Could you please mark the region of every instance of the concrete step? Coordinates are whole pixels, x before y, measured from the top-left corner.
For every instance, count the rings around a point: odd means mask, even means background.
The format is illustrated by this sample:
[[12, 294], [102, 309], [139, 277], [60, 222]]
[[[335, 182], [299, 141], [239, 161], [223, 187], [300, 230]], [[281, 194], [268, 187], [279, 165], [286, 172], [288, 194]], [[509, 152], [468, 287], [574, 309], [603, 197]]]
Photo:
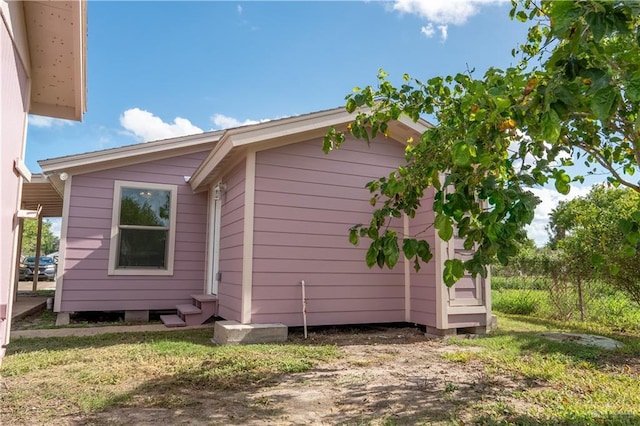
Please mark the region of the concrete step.
[[177, 315], [161, 315], [160, 318], [166, 327], [184, 327], [188, 324], [184, 321]]

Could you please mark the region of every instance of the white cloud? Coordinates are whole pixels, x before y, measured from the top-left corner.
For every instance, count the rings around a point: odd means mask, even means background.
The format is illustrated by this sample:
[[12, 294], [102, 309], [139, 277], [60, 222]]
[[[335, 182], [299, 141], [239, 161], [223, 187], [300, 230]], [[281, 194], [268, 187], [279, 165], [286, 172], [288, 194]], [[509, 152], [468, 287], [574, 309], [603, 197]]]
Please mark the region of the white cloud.
[[441, 34], [441, 38], [443, 42], [446, 41], [446, 40], [448, 36], [448, 25], [439, 25], [438, 28], [440, 30]]
[[543, 245], [548, 241], [548, 235], [546, 229], [549, 219], [549, 215], [560, 201], [567, 201], [577, 197], [587, 195], [592, 188], [588, 186], [580, 186], [572, 185], [571, 190], [566, 196], [559, 193], [554, 189], [550, 188], [532, 188], [531, 190], [537, 197], [541, 199], [541, 203], [536, 207], [534, 221], [526, 228], [529, 238], [533, 239], [539, 247]]
[[239, 15], [241, 15], [243, 11], [243, 9], [241, 5], [237, 5], [237, 11]]
[[66, 126], [70, 126], [75, 123], [72, 121], [54, 118], [36, 115], [28, 115], [28, 124], [32, 126], [44, 128], [59, 127]]
[[241, 121], [235, 118], [226, 116], [222, 114], [215, 114], [210, 118], [217, 128], [222, 129], [232, 128], [242, 126], [261, 123], [263, 122], [270, 121], [269, 119], [265, 119], [257, 120], [248, 119]]
[[204, 131], [191, 123], [187, 118], [176, 117], [172, 123], [166, 123], [160, 118], [147, 111], [136, 108], [126, 110], [121, 116], [120, 121], [121, 125], [131, 134], [140, 140], [144, 142], [200, 133]]
[[430, 38], [434, 36], [435, 32], [435, 30], [432, 23], [428, 23], [427, 25], [422, 27], [421, 29], [421, 33], [425, 35], [426, 37]]
[[448, 34], [448, 25], [453, 25], [460, 26], [466, 24], [469, 18], [477, 14], [483, 6], [489, 6], [508, 2], [510, 0], [395, 0], [393, 6], [393, 10], [403, 13], [414, 14], [426, 20], [428, 25], [421, 27], [421, 33], [428, 37], [432, 37], [435, 33], [434, 24], [436, 24], [441, 36], [442, 41], [446, 41]]

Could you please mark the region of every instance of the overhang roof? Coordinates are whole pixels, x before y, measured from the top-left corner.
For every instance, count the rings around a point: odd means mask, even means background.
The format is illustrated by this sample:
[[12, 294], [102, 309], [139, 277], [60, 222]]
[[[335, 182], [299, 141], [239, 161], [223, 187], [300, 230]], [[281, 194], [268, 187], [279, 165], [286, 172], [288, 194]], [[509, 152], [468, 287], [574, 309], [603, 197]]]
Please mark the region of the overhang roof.
[[33, 114], [80, 121], [86, 109], [86, 1], [55, 1], [24, 1], [23, 5], [31, 66], [30, 75], [32, 82], [30, 107], [29, 112]]
[[[332, 109], [230, 129], [225, 132], [211, 152], [192, 175], [189, 183], [195, 192], [206, 190], [211, 183], [219, 179], [226, 165], [232, 164], [245, 153], [249, 146], [255, 149], [266, 148], [275, 141], [279, 144], [293, 143], [316, 137], [323, 137], [331, 126], [341, 130], [346, 130], [347, 124], [353, 121], [354, 115], [347, 112], [344, 107]], [[390, 132], [393, 138], [401, 142], [405, 142], [411, 137], [418, 136], [431, 126], [427, 121], [420, 119], [416, 123], [404, 115], [397, 120], [389, 123]]]
[[63, 200], [61, 195], [57, 192], [45, 176], [40, 174], [36, 174], [31, 177], [31, 182], [24, 181], [22, 189], [22, 200], [21, 209], [28, 210], [37, 210], [39, 206], [42, 206], [41, 216], [46, 217], [61, 217]]

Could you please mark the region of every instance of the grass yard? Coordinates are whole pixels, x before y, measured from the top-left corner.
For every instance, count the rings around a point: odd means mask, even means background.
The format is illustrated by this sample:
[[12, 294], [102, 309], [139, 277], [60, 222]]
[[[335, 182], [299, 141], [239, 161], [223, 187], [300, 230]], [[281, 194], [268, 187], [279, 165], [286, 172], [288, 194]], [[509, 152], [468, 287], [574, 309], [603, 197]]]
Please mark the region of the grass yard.
[[90, 413], [108, 409], [115, 406], [176, 407], [190, 404], [190, 395], [205, 389], [228, 392], [251, 386], [262, 386], [282, 374], [306, 371], [320, 360], [326, 360], [337, 356], [337, 348], [327, 345], [312, 346], [290, 345], [215, 346], [211, 344], [212, 329], [201, 329], [192, 331], [159, 333], [111, 334], [89, 337], [71, 337], [55, 339], [21, 339], [13, 341], [0, 371], [7, 388], [0, 396], [0, 424], [33, 423], [52, 424], [78, 413]]
[[[472, 339], [427, 340], [416, 328], [375, 328], [311, 332], [308, 341], [295, 332], [286, 345], [212, 346], [210, 329], [141, 334], [114, 334], [83, 338], [21, 339], [12, 341], [0, 372], [4, 385], [0, 390], [0, 424], [263, 424], [267, 418], [274, 424], [359, 424], [392, 425], [416, 424], [549, 425], [635, 425], [640, 424], [640, 336], [615, 334], [606, 328], [503, 315], [499, 319], [499, 329], [489, 336]], [[539, 333], [551, 330], [596, 333], [621, 340], [625, 346], [614, 351], [546, 340]]]

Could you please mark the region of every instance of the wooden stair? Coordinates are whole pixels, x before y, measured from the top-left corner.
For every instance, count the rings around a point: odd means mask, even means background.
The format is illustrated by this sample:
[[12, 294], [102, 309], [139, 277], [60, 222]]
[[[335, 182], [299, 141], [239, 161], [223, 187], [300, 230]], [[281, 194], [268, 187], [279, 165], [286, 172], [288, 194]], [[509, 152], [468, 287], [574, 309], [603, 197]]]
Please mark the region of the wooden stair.
[[176, 305], [177, 315], [161, 315], [160, 318], [166, 327], [182, 327], [202, 324], [212, 317], [217, 315], [218, 303], [218, 297], [211, 295], [191, 295], [192, 300], [192, 304], [182, 304]]

